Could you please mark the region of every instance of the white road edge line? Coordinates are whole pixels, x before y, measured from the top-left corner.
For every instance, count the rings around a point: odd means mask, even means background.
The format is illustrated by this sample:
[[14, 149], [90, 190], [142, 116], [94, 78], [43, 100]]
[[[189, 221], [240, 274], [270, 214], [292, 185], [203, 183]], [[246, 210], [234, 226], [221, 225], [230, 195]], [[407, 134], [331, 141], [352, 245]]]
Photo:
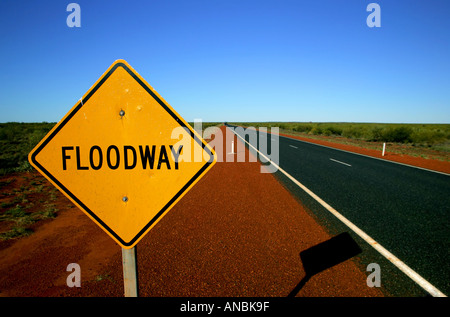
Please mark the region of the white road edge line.
[[342, 162], [331, 158], [329, 158], [330, 160], [344, 165], [351, 167], [353, 165], [351, 165], [347, 163]]
[[298, 149], [298, 147], [292, 145], [288, 145], [293, 148]]
[[[434, 297], [448, 297], [400, 260], [355, 225], [314, 193], [275, 163], [270, 162], [275, 166], [292, 181], [301, 188], [336, 217], [340, 220], [352, 230], [361, 238], [374, 248], [389, 261], [403, 272], [430, 294]], [[270, 159], [232, 130], [233, 133], [255, 150], [268, 161], [270, 161]]]

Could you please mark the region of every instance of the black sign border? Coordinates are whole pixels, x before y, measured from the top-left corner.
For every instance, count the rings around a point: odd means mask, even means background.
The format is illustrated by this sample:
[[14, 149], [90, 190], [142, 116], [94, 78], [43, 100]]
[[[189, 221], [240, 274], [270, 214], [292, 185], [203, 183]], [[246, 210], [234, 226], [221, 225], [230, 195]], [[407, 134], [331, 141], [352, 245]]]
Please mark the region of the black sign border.
[[[178, 198], [188, 189], [190, 185], [198, 179], [203, 173], [214, 161], [214, 156], [206, 145], [203, 140], [199, 139], [192, 130], [192, 128], [187, 127], [184, 122], [125, 64], [122, 62], [117, 62], [98, 82], [89, 92], [84, 98], [80, 100], [74, 108], [40, 145], [31, 155], [31, 161], [66, 194], [81, 207], [118, 241], [123, 245], [129, 247], [133, 245], [146, 231], [150, 227], [162, 216], [167, 209], [171, 207]], [[192, 138], [210, 155], [210, 159], [202, 167], [180, 190], [138, 233], [135, 237], [128, 242], [125, 241], [107, 225], [91, 210], [70, 191], [37, 161], [36, 157], [42, 150], [58, 133], [82, 107], [113, 73], [118, 67], [122, 67], [130, 75], [166, 110], [179, 125], [189, 131]]]

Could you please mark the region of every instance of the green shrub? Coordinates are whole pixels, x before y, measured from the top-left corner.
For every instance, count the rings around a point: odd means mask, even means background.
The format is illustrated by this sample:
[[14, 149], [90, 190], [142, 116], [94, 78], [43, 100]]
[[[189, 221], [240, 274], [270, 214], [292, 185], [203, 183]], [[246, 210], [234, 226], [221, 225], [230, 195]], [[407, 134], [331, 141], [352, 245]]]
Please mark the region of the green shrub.
[[411, 137], [412, 133], [412, 129], [409, 127], [403, 126], [399, 126], [401, 127], [390, 127], [385, 130], [383, 134], [383, 141], [390, 142], [405, 143], [413, 141]]
[[20, 218], [25, 216], [26, 214], [25, 210], [19, 205], [15, 205], [17, 206], [6, 211], [4, 215], [9, 217], [12, 218]]
[[330, 126], [326, 126], [323, 131], [324, 134], [327, 135], [335, 135], [339, 136], [342, 135], [343, 129], [336, 125], [332, 125]]
[[293, 129], [294, 131], [299, 132], [303, 132], [307, 133], [310, 132], [313, 127], [312, 125], [300, 124], [298, 125], [296, 125]]
[[359, 139], [363, 136], [363, 131], [361, 127], [355, 126], [349, 126], [349, 127], [343, 130], [341, 135], [348, 138]]
[[19, 226], [15, 226], [17, 227], [13, 227], [10, 231], [2, 233], [0, 233], [0, 240], [6, 241], [7, 240], [24, 236], [27, 236], [33, 233], [32, 229], [28, 228], [26, 228]]
[[372, 141], [382, 141], [384, 137], [383, 135], [384, 131], [384, 129], [383, 128], [378, 126], [374, 126], [371, 130], [369, 139], [367, 140]]
[[450, 134], [446, 134], [446, 133], [438, 129], [436, 130], [416, 130], [412, 132], [411, 137], [412, 142], [419, 144], [429, 144], [444, 143], [444, 142], [449, 140], [449, 138]]
[[16, 171], [29, 171], [33, 169], [28, 162], [28, 154], [51, 129], [55, 125], [52, 123], [22, 123], [11, 122], [7, 123], [0, 123], [0, 174], [4, 174]]
[[323, 134], [323, 130], [320, 126], [316, 126], [312, 128], [309, 133], [315, 135], [321, 135]]

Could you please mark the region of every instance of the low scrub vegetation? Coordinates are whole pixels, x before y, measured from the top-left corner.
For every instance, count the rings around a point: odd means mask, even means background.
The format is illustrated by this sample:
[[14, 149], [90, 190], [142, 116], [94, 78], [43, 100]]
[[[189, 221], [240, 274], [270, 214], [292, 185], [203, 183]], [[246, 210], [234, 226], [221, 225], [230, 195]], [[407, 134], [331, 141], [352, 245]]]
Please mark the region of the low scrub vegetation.
[[308, 122], [304, 123], [292, 122], [288, 123], [284, 122], [268, 122], [256, 123], [252, 122], [248, 123], [242, 122], [236, 124], [245, 126], [262, 127], [279, 127], [281, 131], [290, 132], [296, 132], [307, 135], [313, 135], [336, 136], [373, 142], [382, 142], [405, 143], [415, 145], [436, 146], [440, 149], [449, 149], [450, 139], [450, 124], [392, 124], [370, 123], [316, 123]]
[[36, 174], [25, 173], [13, 174], [0, 177], [0, 249], [2, 246], [1, 242], [19, 238], [33, 233], [33, 227], [42, 220], [52, 219], [56, 217], [58, 212], [57, 203], [56, 189], [42, 177]]
[[[45, 122], [41, 123], [21, 123], [11, 122], [9, 123], [0, 123], [0, 175], [4, 175], [11, 172], [30, 171], [32, 170], [32, 166], [28, 163], [28, 154], [44, 137], [54, 126], [57, 123], [49, 123]], [[221, 124], [221, 122], [202, 122], [202, 129], [213, 126], [217, 126]], [[194, 122], [188, 123], [194, 128]]]
[[0, 175], [4, 175], [11, 172], [26, 171], [33, 170], [27, 159], [29, 153], [51, 129], [56, 123], [13, 123], [0, 123]]
[[[333, 136], [372, 142], [389, 142], [429, 147], [441, 151], [450, 152], [450, 124], [392, 124], [370, 123], [324, 123], [302, 122], [238, 122], [232, 124], [257, 127], [279, 127], [281, 132], [294, 133], [304, 135]], [[0, 123], [0, 176], [11, 172], [30, 171], [33, 169], [28, 161], [28, 154], [53, 127], [56, 123]], [[202, 128], [220, 125], [220, 122], [202, 122]], [[191, 126], [195, 125], [191, 122]]]

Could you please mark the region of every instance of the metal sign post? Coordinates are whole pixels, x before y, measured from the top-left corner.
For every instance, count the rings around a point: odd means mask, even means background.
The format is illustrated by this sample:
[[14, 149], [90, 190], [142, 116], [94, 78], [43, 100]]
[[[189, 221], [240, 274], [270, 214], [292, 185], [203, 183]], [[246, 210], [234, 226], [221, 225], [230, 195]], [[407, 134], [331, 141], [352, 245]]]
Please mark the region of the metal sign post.
[[132, 247], [134, 248], [128, 249], [122, 248], [123, 277], [124, 279], [124, 289], [125, 297], [138, 297], [138, 285], [137, 266], [137, 262], [136, 247]]

